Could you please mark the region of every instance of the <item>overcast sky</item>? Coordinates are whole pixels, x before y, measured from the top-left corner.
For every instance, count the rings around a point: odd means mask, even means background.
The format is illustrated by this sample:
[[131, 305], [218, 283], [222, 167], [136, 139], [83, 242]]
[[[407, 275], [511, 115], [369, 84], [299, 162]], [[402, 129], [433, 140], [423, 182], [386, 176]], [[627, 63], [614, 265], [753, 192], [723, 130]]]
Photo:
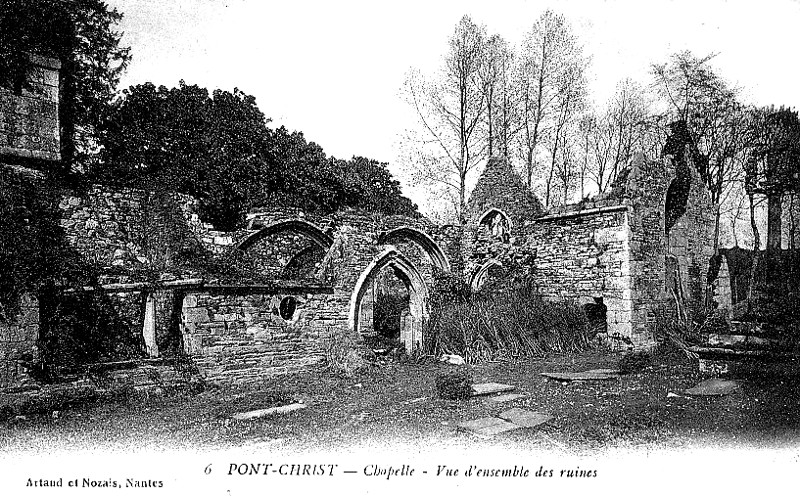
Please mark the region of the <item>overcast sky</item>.
[[259, 107], [276, 124], [303, 131], [308, 139], [319, 143], [327, 153], [344, 159], [358, 154], [387, 162], [395, 173], [395, 150], [398, 134], [415, 123], [400, 94], [406, 74], [411, 66], [432, 74], [441, 64], [449, 36], [463, 14], [517, 45], [544, 9], [550, 8], [566, 16], [592, 59], [591, 73], [593, 98], [600, 103], [610, 96], [617, 82], [627, 76], [647, 84], [649, 64], [666, 60], [671, 53], [688, 48], [698, 55], [718, 53], [713, 64], [719, 74], [742, 88], [745, 103], [799, 106], [796, 27], [800, 26], [800, 3], [792, 0], [756, 1], [535, 1], [513, 0], [440, 2], [410, 0], [389, 2], [229, 0], [108, 0], [109, 4], [125, 14], [123, 43], [132, 46], [134, 59], [123, 81], [123, 86], [145, 82], [175, 86], [181, 78], [191, 84], [230, 90], [236, 87], [256, 97]]

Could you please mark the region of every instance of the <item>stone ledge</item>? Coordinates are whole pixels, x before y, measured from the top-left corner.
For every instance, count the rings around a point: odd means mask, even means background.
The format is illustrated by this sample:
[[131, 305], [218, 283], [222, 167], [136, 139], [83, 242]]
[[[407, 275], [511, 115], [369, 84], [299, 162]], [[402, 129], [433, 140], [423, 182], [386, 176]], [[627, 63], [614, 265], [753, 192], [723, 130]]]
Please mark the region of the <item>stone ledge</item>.
[[616, 206], [600, 207], [589, 209], [546, 215], [532, 220], [532, 222], [536, 223], [586, 216], [623, 211], [629, 211], [630, 207], [627, 205], [614, 205]]

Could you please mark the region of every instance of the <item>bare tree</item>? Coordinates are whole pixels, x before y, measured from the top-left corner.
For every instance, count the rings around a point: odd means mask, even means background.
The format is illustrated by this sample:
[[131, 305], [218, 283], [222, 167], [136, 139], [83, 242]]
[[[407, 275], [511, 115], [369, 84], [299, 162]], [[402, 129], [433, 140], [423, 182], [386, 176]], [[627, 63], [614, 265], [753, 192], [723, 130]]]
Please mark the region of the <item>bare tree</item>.
[[486, 136], [487, 158], [499, 154], [509, 159], [509, 146], [518, 130], [517, 93], [513, 86], [514, 53], [503, 38], [495, 34], [487, 39], [484, 49], [484, 58], [480, 73], [486, 108], [484, 119], [484, 124]]
[[520, 56], [517, 75], [518, 89], [521, 100], [519, 106], [521, 115], [520, 152], [523, 161], [528, 188], [532, 187], [534, 172], [543, 134], [553, 127], [553, 121], [557, 121], [556, 108], [558, 95], [563, 88], [567, 73], [574, 70], [576, 64], [580, 65], [584, 63], [581, 50], [564, 17], [547, 10], [538, 19], [525, 39]]
[[554, 98], [554, 119], [549, 143], [550, 163], [548, 174], [545, 183], [545, 207], [550, 205], [554, 178], [561, 178], [566, 201], [566, 196], [571, 182], [574, 177], [572, 155], [567, 138], [576, 122], [580, 112], [584, 108], [586, 97], [586, 80], [584, 74], [584, 62], [581, 58], [573, 59], [560, 75], [559, 82]]
[[479, 131], [480, 124], [485, 111], [485, 97], [480, 75], [483, 59], [485, 29], [475, 24], [468, 16], [464, 16], [456, 27], [449, 41], [449, 48], [440, 76], [435, 82], [429, 83], [416, 70], [410, 73], [406, 82], [406, 94], [420, 121], [421, 129], [407, 134], [420, 145], [410, 165], [413, 178], [420, 183], [444, 185], [454, 193], [459, 220], [463, 220], [466, 200], [466, 186], [468, 174], [477, 167], [484, 156], [484, 148]]

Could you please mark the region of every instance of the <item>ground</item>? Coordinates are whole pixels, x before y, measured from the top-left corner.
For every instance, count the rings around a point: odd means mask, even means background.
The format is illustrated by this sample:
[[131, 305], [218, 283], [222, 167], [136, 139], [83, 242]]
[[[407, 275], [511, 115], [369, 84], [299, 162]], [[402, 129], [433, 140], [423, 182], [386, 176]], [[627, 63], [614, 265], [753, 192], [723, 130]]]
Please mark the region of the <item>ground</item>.
[[[312, 452], [322, 447], [334, 449], [378, 441], [396, 443], [424, 440], [426, 444], [512, 445], [522, 449], [595, 451], [599, 448], [685, 448], [693, 446], [719, 446], [787, 448], [797, 446], [800, 432], [798, 367], [793, 363], [739, 365], [730, 374], [741, 387], [726, 397], [688, 397], [682, 392], [707, 377], [699, 372], [696, 365], [674, 357], [662, 357], [640, 372], [609, 381], [562, 383], [543, 379], [541, 371], [580, 371], [595, 368], [613, 368], [619, 363], [620, 355], [591, 352], [575, 356], [556, 356], [516, 363], [489, 363], [473, 367], [474, 380], [513, 384], [528, 397], [501, 405], [480, 398], [458, 401], [436, 399], [434, 375], [447, 364], [382, 362], [365, 375], [346, 378], [319, 371], [267, 379], [261, 384], [239, 389], [211, 388], [201, 394], [172, 397], [155, 396], [105, 405], [84, 405], [65, 411], [14, 419], [0, 433], [0, 452], [58, 451], [79, 449], [83, 446], [145, 450], [168, 447], [216, 450], [258, 445]], [[552, 414], [554, 419], [540, 428], [514, 431], [489, 439], [477, 438], [456, 429], [458, 422], [494, 415], [513, 406]], [[294, 401], [302, 401], [309, 407], [290, 413], [240, 421], [230, 418], [235, 414]]]

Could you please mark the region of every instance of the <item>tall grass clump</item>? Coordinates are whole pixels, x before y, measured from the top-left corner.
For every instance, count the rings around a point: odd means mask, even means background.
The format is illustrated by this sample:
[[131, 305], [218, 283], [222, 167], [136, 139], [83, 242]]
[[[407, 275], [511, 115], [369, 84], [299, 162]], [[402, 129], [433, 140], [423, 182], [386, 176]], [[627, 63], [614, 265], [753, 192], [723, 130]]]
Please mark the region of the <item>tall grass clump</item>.
[[426, 337], [427, 353], [437, 355], [443, 353], [462, 355], [469, 364], [490, 360], [507, 360], [540, 356], [550, 353], [565, 353], [576, 352], [587, 348], [591, 345], [587, 318], [582, 310], [575, 304], [565, 301], [545, 301], [532, 285], [524, 282], [516, 282], [503, 285], [495, 285], [475, 293], [470, 292], [469, 287], [453, 278], [439, 282], [432, 296], [430, 317]]

